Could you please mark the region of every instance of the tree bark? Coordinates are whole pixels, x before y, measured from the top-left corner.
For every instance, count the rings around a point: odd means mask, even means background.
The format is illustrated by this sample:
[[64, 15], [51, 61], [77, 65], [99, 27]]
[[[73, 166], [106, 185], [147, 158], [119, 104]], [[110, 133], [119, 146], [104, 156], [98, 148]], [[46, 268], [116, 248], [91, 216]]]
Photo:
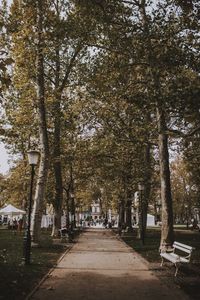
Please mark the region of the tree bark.
[[119, 206], [119, 216], [118, 229], [121, 230], [122, 230], [123, 227], [125, 223], [125, 206], [124, 199], [120, 199]]
[[142, 203], [143, 219], [142, 221], [144, 226], [143, 230], [143, 234], [144, 238], [144, 240], [146, 235], [147, 221], [147, 217], [149, 201], [151, 190], [151, 178], [152, 174], [151, 169], [151, 148], [150, 144], [147, 143], [144, 150], [144, 163], [145, 167], [144, 182], [144, 194]]
[[[60, 90], [60, 39], [58, 33], [56, 37], [55, 50], [55, 80], [54, 103], [54, 130], [53, 153], [53, 163], [55, 182], [55, 187], [54, 210], [54, 221], [52, 233], [53, 236], [59, 236], [59, 229], [61, 229], [61, 218], [62, 214], [63, 196], [63, 180], [62, 175], [61, 152], [61, 98], [62, 90]], [[57, 6], [56, 10], [57, 18], [60, 19], [60, 14], [58, 6], [59, 6], [59, 2], [57, 2]]]
[[126, 215], [125, 226], [129, 228], [127, 229], [131, 231], [132, 229], [132, 217], [131, 219], [132, 214], [131, 210], [132, 206], [132, 199], [127, 199], [126, 204]]
[[32, 216], [31, 228], [32, 236], [33, 241], [37, 243], [40, 241], [41, 221], [44, 200], [48, 173], [49, 163], [49, 151], [48, 140], [46, 119], [45, 100], [44, 68], [43, 43], [43, 5], [42, 0], [37, 0], [37, 36], [38, 34], [37, 53], [36, 72], [37, 80], [37, 100], [38, 112], [39, 130], [40, 154], [40, 161], [35, 194]]
[[55, 213], [53, 235], [58, 236], [61, 225], [62, 208], [63, 200], [63, 184], [62, 175], [61, 154], [60, 144], [61, 124], [61, 112], [60, 101], [61, 103], [60, 97], [56, 96], [58, 97], [55, 99], [54, 112], [55, 116], [54, 121], [54, 142], [53, 147], [54, 145], [53, 160], [54, 167], [55, 185], [55, 192], [54, 207]]
[[162, 213], [162, 221], [161, 234], [160, 249], [165, 249], [169, 247], [173, 244], [174, 237], [173, 230], [173, 216], [172, 201], [171, 190], [170, 175], [169, 162], [168, 141], [168, 137], [166, 133], [165, 134], [166, 126], [165, 116], [162, 109], [158, 103], [157, 112], [157, 117], [159, 136], [158, 140], [159, 148], [159, 157], [160, 171], [161, 191]]

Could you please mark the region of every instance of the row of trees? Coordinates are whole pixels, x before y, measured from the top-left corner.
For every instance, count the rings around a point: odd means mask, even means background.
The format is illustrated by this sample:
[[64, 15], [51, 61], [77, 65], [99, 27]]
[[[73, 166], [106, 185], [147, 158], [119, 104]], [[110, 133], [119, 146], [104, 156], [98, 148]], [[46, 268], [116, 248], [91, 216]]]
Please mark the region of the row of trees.
[[[53, 203], [56, 217], [53, 234], [58, 232], [63, 206], [69, 207], [70, 195], [75, 194], [77, 203], [85, 203], [103, 188], [108, 204], [118, 208], [120, 213], [120, 224], [126, 223], [130, 225], [130, 213], [133, 196], [140, 181], [144, 184], [143, 216], [147, 216], [148, 204], [155, 199], [156, 190], [160, 187], [162, 206], [162, 222], [161, 247], [166, 247], [173, 242], [173, 223], [172, 196], [169, 161], [169, 149], [173, 149], [173, 156], [181, 155], [182, 159], [181, 163], [189, 177], [188, 185], [193, 192], [195, 205], [199, 205], [198, 193], [200, 186], [197, 161], [199, 154], [200, 104], [199, 97], [199, 32], [199, 1], [189, 1], [111, 0], [69, 1], [65, 0], [25, 1], [13, 0], [11, 6], [7, 7], [6, 1], [2, 1], [1, 30], [2, 61], [1, 74], [1, 93], [3, 113], [1, 123], [1, 135], [11, 152], [20, 156], [10, 178], [20, 173], [20, 178], [24, 178], [21, 191], [27, 190], [27, 174], [26, 151], [31, 147], [39, 147], [41, 152], [34, 204], [34, 221], [32, 225], [33, 236], [36, 242], [40, 239], [40, 223], [42, 211], [46, 201]], [[173, 194], [177, 200], [176, 180], [174, 180]], [[27, 203], [25, 194], [19, 198]], [[161, 177], [158, 183], [158, 169]], [[9, 81], [2, 80], [4, 75]]]

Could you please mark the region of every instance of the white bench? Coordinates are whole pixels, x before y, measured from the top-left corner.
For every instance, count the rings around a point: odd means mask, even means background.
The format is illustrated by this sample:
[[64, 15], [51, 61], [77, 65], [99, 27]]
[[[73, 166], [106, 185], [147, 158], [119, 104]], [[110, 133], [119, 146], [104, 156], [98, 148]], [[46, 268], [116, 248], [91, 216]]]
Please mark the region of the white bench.
[[[193, 247], [180, 243], [175, 241], [173, 244], [173, 247], [171, 251], [169, 252], [160, 252], [161, 257], [162, 259], [161, 266], [163, 265], [164, 261], [164, 259], [169, 261], [173, 263], [175, 265], [176, 269], [175, 274], [174, 276], [176, 277], [179, 268], [181, 264], [188, 263], [186, 264], [190, 263], [191, 256], [192, 252], [194, 249]], [[183, 254], [184, 253], [188, 255], [182, 256], [184, 255], [180, 255]], [[177, 253], [177, 249], [181, 254]]]

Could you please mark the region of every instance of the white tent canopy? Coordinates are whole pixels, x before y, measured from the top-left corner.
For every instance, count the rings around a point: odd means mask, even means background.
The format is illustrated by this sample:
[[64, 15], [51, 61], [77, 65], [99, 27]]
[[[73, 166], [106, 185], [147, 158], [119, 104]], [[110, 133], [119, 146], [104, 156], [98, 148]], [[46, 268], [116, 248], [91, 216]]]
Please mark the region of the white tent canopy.
[[0, 210], [0, 215], [4, 215], [15, 216], [25, 214], [27, 213], [23, 210], [17, 208], [10, 204], [5, 207], [1, 209]]
[[147, 226], [155, 226], [155, 216], [148, 214], [147, 215]]
[[53, 220], [51, 219], [53, 219], [53, 215], [47, 214], [49, 215], [42, 215], [41, 224], [41, 228], [47, 228], [51, 225], [53, 224]]

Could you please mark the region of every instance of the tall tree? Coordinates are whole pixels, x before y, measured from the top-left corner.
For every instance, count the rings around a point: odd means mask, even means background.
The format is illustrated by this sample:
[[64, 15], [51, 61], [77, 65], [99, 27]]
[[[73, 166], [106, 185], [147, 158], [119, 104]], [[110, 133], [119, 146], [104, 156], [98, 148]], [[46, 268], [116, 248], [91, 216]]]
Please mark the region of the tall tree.
[[43, 0], [36, 0], [36, 15], [37, 21], [36, 25], [37, 43], [36, 66], [36, 87], [37, 97], [38, 119], [39, 127], [40, 149], [40, 161], [36, 189], [34, 202], [33, 213], [33, 217], [31, 225], [31, 228], [34, 242], [39, 242], [40, 238], [41, 221], [43, 205], [45, 194], [47, 182], [49, 165], [49, 150], [47, 128], [46, 114], [45, 101], [45, 93], [44, 70], [44, 39], [43, 32], [44, 20], [43, 18], [44, 14], [45, 4]]
[[8, 13], [7, 1], [3, 0], [0, 4], [0, 49], [1, 47], [0, 54], [0, 98], [2, 98], [2, 94], [3, 90], [8, 87], [11, 81], [9, 72], [8, 71], [7, 67], [13, 62], [11, 58], [9, 56], [9, 37], [7, 34]]
[[73, 81], [77, 81], [75, 74], [75, 68], [78, 61], [84, 53], [86, 34], [81, 31], [81, 21], [75, 8], [74, 9], [73, 1], [59, 1], [49, 1], [50, 6], [48, 16], [46, 19], [46, 33], [48, 37], [48, 46], [49, 44], [46, 66], [46, 77], [49, 83], [49, 89], [52, 99], [52, 109], [51, 113], [53, 121], [53, 128], [54, 134], [52, 147], [54, 148], [52, 152], [55, 180], [55, 198], [54, 202], [55, 216], [55, 222], [53, 230], [53, 234], [57, 235], [61, 225], [61, 219], [63, 200], [63, 175], [62, 168], [63, 170], [62, 152], [61, 147], [64, 134], [61, 132], [65, 129], [63, 116], [65, 108], [68, 111], [70, 104], [69, 96], [70, 87], [73, 83]]

